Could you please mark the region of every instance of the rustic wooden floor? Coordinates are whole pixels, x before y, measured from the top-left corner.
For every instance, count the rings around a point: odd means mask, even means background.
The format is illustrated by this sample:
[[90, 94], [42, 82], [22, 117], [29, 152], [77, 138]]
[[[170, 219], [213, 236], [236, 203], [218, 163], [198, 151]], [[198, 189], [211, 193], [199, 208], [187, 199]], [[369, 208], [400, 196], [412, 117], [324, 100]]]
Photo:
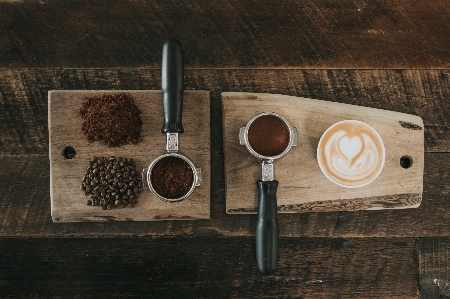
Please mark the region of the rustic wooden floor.
[[[391, 1], [329, 0], [299, 1], [117, 1], [0, 1], [0, 298], [147, 298], [443, 298], [450, 297], [450, 208], [448, 204], [450, 188], [450, 49], [450, 6], [445, 1], [423, 2], [408, 0]], [[249, 215], [226, 215], [225, 210], [224, 178], [220, 92], [239, 91], [276, 93], [373, 107], [419, 115], [425, 122], [425, 168], [423, 202], [419, 209], [291, 214], [280, 215], [280, 260], [275, 275], [261, 276], [255, 268], [254, 247], [255, 216]], [[211, 153], [211, 220], [111, 223], [53, 223], [50, 214], [47, 108], [47, 92], [54, 89], [121, 90], [160, 89], [160, 66], [162, 43], [169, 38], [176, 38], [182, 43], [185, 56], [185, 89], [211, 90]]]

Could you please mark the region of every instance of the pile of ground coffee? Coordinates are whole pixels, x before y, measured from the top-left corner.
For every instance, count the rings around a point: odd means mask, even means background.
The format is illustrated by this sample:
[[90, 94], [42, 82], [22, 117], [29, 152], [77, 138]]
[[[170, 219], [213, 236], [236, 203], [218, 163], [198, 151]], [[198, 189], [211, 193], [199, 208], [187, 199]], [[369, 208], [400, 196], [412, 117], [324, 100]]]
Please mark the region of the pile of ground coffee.
[[190, 165], [184, 160], [180, 158], [171, 156], [167, 156], [158, 161], [152, 168], [150, 177], [151, 183], [155, 191], [161, 196], [168, 199], [177, 199], [187, 194], [192, 186], [194, 178], [193, 171]]
[[111, 147], [119, 146], [128, 143], [137, 144], [141, 139], [142, 121], [140, 117], [141, 112], [134, 103], [134, 99], [131, 95], [123, 93], [105, 94], [98, 96], [89, 97], [85, 98], [79, 112], [82, 117], [82, 129], [89, 142], [96, 141], [105, 143]]
[[96, 157], [90, 160], [80, 187], [85, 195], [91, 198], [87, 202], [88, 205], [97, 206], [102, 206], [103, 209], [111, 209], [115, 207], [123, 207], [136, 204], [140, 193], [142, 189], [142, 180], [140, 174], [136, 169], [136, 165], [132, 159], [111, 157], [107, 158], [104, 157], [100, 158]]
[[285, 123], [278, 117], [271, 115], [263, 115], [253, 121], [248, 130], [248, 141], [253, 150], [263, 156], [272, 157], [281, 154], [288, 147], [290, 140], [290, 134], [289, 129]]

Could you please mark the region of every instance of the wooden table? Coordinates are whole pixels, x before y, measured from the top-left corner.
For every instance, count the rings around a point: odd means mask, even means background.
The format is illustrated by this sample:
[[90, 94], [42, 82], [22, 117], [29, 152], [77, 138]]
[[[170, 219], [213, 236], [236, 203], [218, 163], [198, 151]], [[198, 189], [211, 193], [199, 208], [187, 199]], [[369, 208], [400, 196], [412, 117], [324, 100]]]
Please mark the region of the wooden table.
[[[450, 27], [448, 2], [390, 1], [236, 1], [110, 1], [106, 3], [86, 1], [2, 1], [0, 7], [0, 297], [51, 298], [112, 298], [116, 297], [155, 298], [249, 298], [253, 297], [288, 298], [444, 298], [450, 295], [450, 208], [449, 203], [450, 151]], [[360, 105], [418, 115], [423, 118], [425, 126], [425, 165], [423, 201], [418, 209], [345, 212], [315, 212], [280, 215], [280, 255], [277, 272], [270, 276], [263, 276], [256, 270], [254, 252], [255, 215], [227, 215], [225, 211], [224, 171], [220, 93], [227, 91], [274, 93]], [[49, 90], [154, 90], [160, 88], [161, 45], [167, 38], [176, 38], [182, 43], [185, 56], [185, 89], [211, 91], [211, 220], [189, 221], [74, 223], [53, 223], [50, 214], [47, 95]]]

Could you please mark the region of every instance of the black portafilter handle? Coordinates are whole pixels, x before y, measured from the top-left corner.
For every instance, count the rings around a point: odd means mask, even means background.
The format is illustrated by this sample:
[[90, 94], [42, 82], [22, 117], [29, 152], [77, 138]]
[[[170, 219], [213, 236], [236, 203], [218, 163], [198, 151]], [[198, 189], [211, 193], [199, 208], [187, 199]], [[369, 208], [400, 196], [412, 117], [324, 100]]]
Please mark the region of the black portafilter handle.
[[179, 41], [171, 39], [166, 41], [163, 46], [162, 59], [161, 85], [163, 96], [163, 106], [164, 122], [162, 130], [162, 134], [171, 133], [183, 133], [184, 131], [182, 123], [182, 119], [184, 80], [183, 58], [181, 45]]
[[279, 229], [277, 217], [277, 202], [276, 193], [279, 182], [275, 180], [271, 181], [265, 181], [257, 180], [258, 194], [258, 205], [257, 212], [256, 235], [256, 253], [257, 269], [263, 274], [270, 274], [275, 271], [278, 258], [278, 249]]

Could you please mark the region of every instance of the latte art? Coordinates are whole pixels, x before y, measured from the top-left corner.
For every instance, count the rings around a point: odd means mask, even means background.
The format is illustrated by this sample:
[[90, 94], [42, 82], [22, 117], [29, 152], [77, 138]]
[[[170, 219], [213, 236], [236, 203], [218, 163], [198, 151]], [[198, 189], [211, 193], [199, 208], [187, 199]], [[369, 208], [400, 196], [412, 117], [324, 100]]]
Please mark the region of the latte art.
[[359, 121], [343, 121], [332, 126], [325, 132], [320, 140], [317, 152], [319, 164], [322, 171], [331, 181], [341, 186], [351, 188], [362, 187], [372, 182], [379, 174], [384, 166], [385, 154], [382, 139], [374, 129], [366, 124]]

